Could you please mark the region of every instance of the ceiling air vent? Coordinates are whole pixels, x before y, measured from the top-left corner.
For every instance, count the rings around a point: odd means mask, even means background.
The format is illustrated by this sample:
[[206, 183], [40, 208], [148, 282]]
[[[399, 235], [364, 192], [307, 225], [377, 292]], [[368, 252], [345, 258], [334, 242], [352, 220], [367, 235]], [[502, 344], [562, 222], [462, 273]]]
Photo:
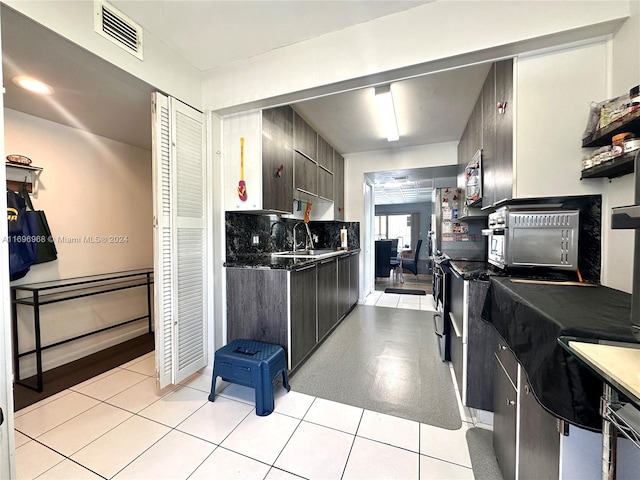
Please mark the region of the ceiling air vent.
[[111, 5], [102, 1], [94, 1], [94, 29], [97, 33], [106, 38], [143, 61], [143, 45], [142, 41], [143, 35], [142, 27], [130, 19], [121, 12]]

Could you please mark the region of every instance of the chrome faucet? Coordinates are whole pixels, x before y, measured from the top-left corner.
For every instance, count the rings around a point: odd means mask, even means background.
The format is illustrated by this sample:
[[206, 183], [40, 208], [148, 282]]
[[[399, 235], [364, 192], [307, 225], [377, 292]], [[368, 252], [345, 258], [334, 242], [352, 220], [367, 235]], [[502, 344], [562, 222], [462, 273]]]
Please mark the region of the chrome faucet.
[[306, 250], [313, 249], [314, 247], [311, 233], [307, 223], [300, 221], [295, 224], [293, 228], [293, 251], [296, 252], [297, 250], [296, 227], [301, 224], [304, 224], [306, 231], [305, 248]]

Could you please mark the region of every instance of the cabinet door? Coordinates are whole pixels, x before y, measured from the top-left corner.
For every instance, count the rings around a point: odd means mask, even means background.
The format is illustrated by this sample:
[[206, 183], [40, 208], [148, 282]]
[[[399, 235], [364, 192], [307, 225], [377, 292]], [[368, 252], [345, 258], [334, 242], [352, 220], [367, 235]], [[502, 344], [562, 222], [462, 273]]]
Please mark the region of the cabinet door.
[[483, 207], [491, 205], [497, 200], [495, 194], [495, 171], [496, 167], [495, 146], [496, 114], [495, 91], [495, 64], [492, 66], [483, 86], [482, 93], [482, 164], [483, 186], [483, 194], [482, 205]]
[[336, 151], [334, 151], [334, 171], [333, 169], [334, 177], [334, 220], [344, 221], [344, 158]]
[[317, 284], [316, 271], [316, 264], [291, 273], [290, 283], [291, 289], [290, 295], [291, 315], [290, 319], [291, 337], [291, 354], [292, 368], [296, 367], [308, 354], [314, 347], [316, 343]]
[[305, 154], [308, 157], [314, 160], [317, 160], [317, 134], [307, 122], [294, 111], [294, 149]]
[[227, 342], [237, 339], [249, 339], [282, 345], [290, 356], [290, 350], [287, 338], [287, 289], [282, 287], [286, 284], [287, 271], [273, 269], [226, 268], [227, 296]]
[[333, 172], [333, 149], [330, 144], [319, 135], [318, 136], [318, 156], [317, 160], [319, 166], [326, 168], [328, 171]]
[[494, 449], [504, 480], [511, 480], [515, 479], [516, 467], [516, 432], [517, 410], [517, 396], [516, 391], [513, 386], [502, 365], [496, 355], [495, 360], [494, 417], [493, 434], [493, 443]]
[[334, 185], [333, 174], [327, 170], [319, 166], [317, 170], [318, 180], [318, 196], [328, 200], [334, 200]]
[[296, 189], [316, 196], [318, 191], [317, 188], [317, 164], [312, 160], [297, 152], [294, 152], [294, 185]]
[[[560, 435], [557, 429], [557, 419], [545, 411], [537, 402], [528, 382], [525, 380], [521, 388], [520, 407], [519, 466], [518, 464], [519, 479], [525, 480], [546, 479], [556, 479], [559, 475], [559, 469]], [[526, 375], [522, 375], [523, 380]]]
[[293, 110], [287, 106], [262, 110], [262, 139], [263, 193], [263, 209], [292, 213], [293, 203], [293, 158], [292, 154], [293, 136]]
[[359, 255], [356, 253], [349, 255], [349, 290], [350, 294], [349, 299], [349, 308], [350, 308], [358, 303], [359, 295]]
[[[495, 163], [494, 174], [495, 201], [513, 198], [513, 61], [509, 59], [495, 64], [495, 90], [496, 94], [494, 107], [496, 108], [495, 146]], [[497, 109], [497, 104], [502, 104], [505, 108]]]
[[466, 406], [493, 412], [494, 370], [494, 355], [497, 334], [493, 326], [481, 319], [481, 314], [489, 287], [489, 281], [469, 281], [468, 298], [468, 334], [467, 357], [467, 375]]
[[317, 265], [318, 287], [318, 340], [320, 340], [334, 327], [337, 322], [338, 317], [337, 300], [337, 284], [338, 280], [337, 273], [337, 260], [333, 258], [322, 261]]
[[337, 304], [338, 312], [338, 319], [340, 319], [349, 311], [350, 294], [349, 271], [350, 270], [349, 257], [340, 257], [338, 260], [338, 300]]

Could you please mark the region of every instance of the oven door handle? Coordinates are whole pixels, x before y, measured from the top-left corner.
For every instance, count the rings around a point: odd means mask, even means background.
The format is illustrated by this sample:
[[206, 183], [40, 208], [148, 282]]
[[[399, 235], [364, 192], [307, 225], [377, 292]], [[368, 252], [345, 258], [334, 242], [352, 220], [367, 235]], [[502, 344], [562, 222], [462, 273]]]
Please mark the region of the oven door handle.
[[481, 233], [482, 233], [483, 236], [499, 236], [497, 235], [503, 236], [506, 234], [506, 230], [503, 226], [502, 228], [496, 228], [482, 229]]

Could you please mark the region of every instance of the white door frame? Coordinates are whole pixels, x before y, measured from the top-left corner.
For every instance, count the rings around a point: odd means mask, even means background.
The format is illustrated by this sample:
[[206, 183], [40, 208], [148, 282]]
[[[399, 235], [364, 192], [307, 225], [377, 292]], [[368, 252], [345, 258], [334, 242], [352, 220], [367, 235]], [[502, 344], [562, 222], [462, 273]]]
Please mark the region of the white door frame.
[[[8, 236], [8, 229], [7, 222], [3, 220], [0, 224], [0, 290], [2, 297], [2, 327], [0, 331], [0, 363], [0, 406], [3, 414], [4, 420], [0, 426], [0, 478], [15, 478], [14, 414], [13, 391], [13, 364], [11, 331], [12, 333], [9, 269], [8, 244], [5, 240]], [[4, 119], [4, 95], [0, 95], [0, 146], [4, 157], [5, 153]], [[0, 201], [0, 211], [6, 211], [6, 195], [3, 195]], [[6, 185], [6, 169], [1, 169], [0, 178], [1, 184]], [[0, 75], [3, 67], [0, 63]]]
[[363, 258], [364, 265], [363, 274], [363, 297], [366, 301], [367, 296], [375, 289], [374, 268], [374, 259], [372, 246], [374, 245], [374, 226], [375, 216], [374, 187], [370, 180], [365, 178], [363, 186], [364, 201], [363, 232], [363, 249], [364, 253]]

